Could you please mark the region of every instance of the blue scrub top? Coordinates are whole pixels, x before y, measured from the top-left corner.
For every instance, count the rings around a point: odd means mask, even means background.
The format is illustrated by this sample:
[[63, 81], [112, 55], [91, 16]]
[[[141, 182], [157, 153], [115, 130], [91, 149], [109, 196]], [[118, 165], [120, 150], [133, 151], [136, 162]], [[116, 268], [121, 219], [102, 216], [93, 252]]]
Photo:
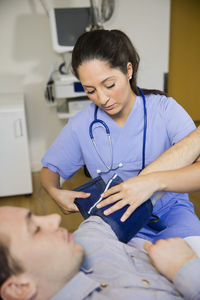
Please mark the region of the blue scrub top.
[[[94, 114], [95, 106], [92, 102], [88, 107], [69, 120], [67, 124], [63, 129], [60, 134], [48, 150], [42, 160], [42, 165], [57, 173], [64, 179], [68, 179], [81, 167], [85, 164], [90, 174], [93, 178], [98, 176], [96, 169], [105, 170], [104, 166], [95, 150], [89, 135], [89, 125], [94, 119]], [[187, 113], [174, 99], [161, 95], [152, 95], [146, 95], [147, 121], [147, 127], [146, 150], [145, 164], [147, 165], [154, 161], [157, 157], [171, 146], [186, 136], [195, 129], [194, 123]], [[108, 174], [100, 174], [106, 183], [115, 172], [124, 180], [137, 175], [142, 167], [143, 128], [144, 122], [143, 104], [141, 96], [137, 96], [136, 100], [123, 128], [122, 128], [114, 121], [100, 108], [98, 110], [97, 118], [103, 120], [108, 126], [110, 130], [113, 149], [113, 167], [117, 167], [120, 162], [124, 165], [116, 171], [110, 171]], [[104, 127], [100, 124], [93, 125], [93, 134], [99, 151], [105, 162], [110, 166], [110, 149]]]
[[[68, 122], [42, 159], [42, 165], [57, 173], [64, 179], [68, 179], [81, 167], [85, 164], [91, 175], [94, 178], [98, 176], [96, 169], [105, 170], [104, 166], [95, 150], [89, 135], [89, 127], [94, 118], [95, 105], [92, 102], [89, 106], [68, 121]], [[162, 153], [174, 144], [185, 137], [195, 129], [195, 125], [188, 113], [172, 98], [168, 98], [162, 95], [152, 95], [146, 95], [147, 121], [146, 152], [145, 161], [146, 166], [156, 159]], [[137, 96], [136, 100], [123, 128], [122, 128], [114, 121], [100, 108], [98, 110], [97, 118], [102, 120], [109, 126], [113, 151], [113, 167], [117, 167], [120, 162], [124, 165], [115, 171], [111, 171], [106, 174], [100, 174], [106, 183], [113, 175], [113, 173], [117, 173], [124, 181], [132, 177], [137, 176], [142, 167], [142, 158], [143, 136], [144, 122], [143, 101], [141, 96]], [[138, 232], [136, 236], [154, 241], [161, 238], [166, 238], [176, 236], [184, 237], [194, 235], [200, 235], [200, 223], [194, 212], [193, 204], [189, 200], [187, 194], [167, 193], [154, 206], [153, 213], [166, 222], [167, 228], [159, 233], [148, 227], [144, 227]], [[110, 151], [107, 136], [104, 128], [99, 123], [93, 126], [93, 134], [99, 151], [105, 162], [110, 166]]]

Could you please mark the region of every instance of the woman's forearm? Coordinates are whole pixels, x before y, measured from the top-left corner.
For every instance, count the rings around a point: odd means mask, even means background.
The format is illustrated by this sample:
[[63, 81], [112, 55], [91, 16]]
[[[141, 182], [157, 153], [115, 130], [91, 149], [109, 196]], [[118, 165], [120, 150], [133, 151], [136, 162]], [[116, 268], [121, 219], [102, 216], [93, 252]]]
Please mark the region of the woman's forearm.
[[143, 170], [140, 174], [143, 175], [154, 172], [168, 170], [175, 170], [175, 169], [184, 167], [191, 164], [199, 157], [200, 153], [200, 127], [199, 127], [188, 136], [170, 148], [166, 151], [153, 162]]
[[178, 169], [170, 171], [165, 171], [157, 172], [150, 174], [149, 175], [149, 176], [153, 176], [153, 181], [154, 179], [157, 184], [157, 191], [174, 192], [180, 193], [188, 192], [192, 192], [200, 190], [200, 162], [198, 161], [191, 165]]
[[[168, 191], [175, 192], [190, 192], [199, 189], [199, 174], [198, 172], [199, 164], [195, 165], [188, 166], [194, 162], [195, 160], [199, 160], [200, 150], [200, 127], [199, 127], [185, 138], [170, 148], [166, 151], [159, 157], [142, 171], [139, 176], [148, 175], [153, 176], [156, 181], [155, 184], [158, 187], [156, 192], [152, 195], [151, 199], [154, 204]], [[189, 167], [186, 169], [183, 167], [187, 166]], [[183, 169], [176, 170], [180, 168]]]
[[73, 212], [77, 212], [78, 210], [77, 206], [74, 203], [75, 198], [86, 198], [90, 195], [89, 194], [81, 192], [74, 191], [63, 189], [60, 186], [60, 175], [52, 171], [47, 168], [43, 168], [41, 171], [40, 175], [40, 179], [42, 184], [45, 189], [58, 205], [60, 207], [64, 214], [68, 214]]
[[42, 184], [42, 185], [49, 194], [54, 198], [54, 192], [55, 190], [60, 188], [60, 176], [56, 173], [52, 171], [47, 168], [43, 167], [40, 173], [40, 180]]

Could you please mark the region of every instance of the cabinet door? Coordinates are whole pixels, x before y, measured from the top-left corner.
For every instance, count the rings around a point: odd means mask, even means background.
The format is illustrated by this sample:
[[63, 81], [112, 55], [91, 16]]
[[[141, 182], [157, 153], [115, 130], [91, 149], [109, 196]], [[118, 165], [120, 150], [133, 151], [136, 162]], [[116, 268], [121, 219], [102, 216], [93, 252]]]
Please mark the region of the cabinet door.
[[4, 196], [22, 194], [28, 194], [32, 192], [31, 172], [30, 169], [29, 157], [27, 141], [25, 121], [24, 117], [23, 112], [0, 112], [0, 166], [1, 170], [0, 175], [0, 196]]

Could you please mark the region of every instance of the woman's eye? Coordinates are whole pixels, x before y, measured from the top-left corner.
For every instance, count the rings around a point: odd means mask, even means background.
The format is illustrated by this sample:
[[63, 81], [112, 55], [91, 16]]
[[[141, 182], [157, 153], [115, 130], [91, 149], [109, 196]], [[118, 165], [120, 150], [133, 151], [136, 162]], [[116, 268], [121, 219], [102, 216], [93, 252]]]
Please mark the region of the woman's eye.
[[115, 86], [114, 82], [112, 85], [107, 86], [108, 90], [109, 89]]
[[96, 91], [93, 90], [91, 91], [86, 91], [87, 94], [92, 94]]

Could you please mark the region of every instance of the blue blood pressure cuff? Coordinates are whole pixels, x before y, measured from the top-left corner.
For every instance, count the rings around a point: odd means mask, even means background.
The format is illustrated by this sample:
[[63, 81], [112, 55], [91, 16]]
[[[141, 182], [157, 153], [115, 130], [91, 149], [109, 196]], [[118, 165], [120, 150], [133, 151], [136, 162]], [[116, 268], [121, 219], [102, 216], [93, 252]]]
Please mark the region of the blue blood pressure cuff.
[[153, 206], [151, 200], [148, 200], [138, 207], [132, 214], [125, 222], [121, 222], [120, 219], [129, 206], [127, 205], [120, 209], [107, 216], [103, 212], [111, 206], [113, 205], [113, 203], [106, 206], [102, 208], [97, 208], [96, 205], [102, 200], [101, 195], [105, 190], [121, 183], [123, 181], [116, 173], [106, 185], [101, 176], [95, 178], [83, 185], [75, 189], [75, 191], [80, 191], [90, 193], [90, 197], [86, 198], [76, 198], [74, 203], [75, 203], [83, 217], [86, 219], [91, 215], [95, 215], [101, 217], [105, 222], [109, 224], [116, 235], [121, 242], [127, 243], [130, 239], [134, 237], [137, 232], [144, 226], [149, 223], [150, 219], [152, 215]]

